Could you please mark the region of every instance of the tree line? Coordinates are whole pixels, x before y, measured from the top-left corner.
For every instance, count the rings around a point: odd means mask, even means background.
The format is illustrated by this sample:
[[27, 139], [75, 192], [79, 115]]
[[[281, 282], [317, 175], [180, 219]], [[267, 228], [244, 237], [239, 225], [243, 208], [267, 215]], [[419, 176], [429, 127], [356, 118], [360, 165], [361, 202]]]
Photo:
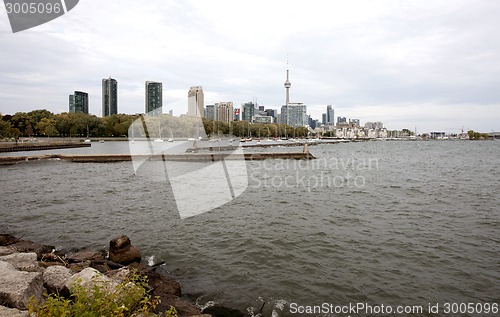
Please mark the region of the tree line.
[[[139, 119], [141, 115], [118, 114], [101, 118], [94, 115], [79, 113], [66, 113], [55, 114], [47, 110], [43, 109], [26, 112], [18, 112], [13, 115], [0, 115], [0, 139], [27, 137], [122, 137], [128, 137], [129, 127], [135, 120]], [[305, 127], [299, 127], [295, 128], [284, 124], [257, 124], [244, 121], [225, 122], [210, 120], [203, 117], [203, 125], [208, 136], [229, 135], [240, 137], [252, 137], [256, 138], [277, 137], [299, 138], [306, 137], [310, 131]], [[171, 125], [179, 126], [182, 122], [182, 118], [161, 114], [158, 119], [167, 121]], [[168, 137], [168, 133], [164, 133], [164, 137]]]
[[28, 112], [18, 112], [13, 115], [5, 115], [1, 116], [0, 125], [0, 138], [37, 137], [80, 137], [88, 135], [98, 137], [113, 137], [126, 136], [130, 125], [139, 116], [133, 115], [119, 114], [102, 118], [92, 115], [81, 113], [66, 113], [56, 114], [44, 109], [42, 110], [35, 110]]

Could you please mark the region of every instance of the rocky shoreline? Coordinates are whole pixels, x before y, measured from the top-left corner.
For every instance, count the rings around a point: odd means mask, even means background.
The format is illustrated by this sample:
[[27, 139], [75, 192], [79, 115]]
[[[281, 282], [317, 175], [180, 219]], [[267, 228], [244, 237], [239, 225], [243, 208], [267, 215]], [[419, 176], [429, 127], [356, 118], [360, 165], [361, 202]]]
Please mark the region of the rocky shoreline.
[[192, 302], [182, 297], [181, 285], [171, 278], [155, 272], [155, 268], [142, 264], [140, 251], [132, 245], [129, 238], [125, 235], [119, 236], [110, 241], [109, 250], [100, 250], [84, 249], [69, 253], [57, 252], [53, 246], [39, 244], [32, 241], [21, 239], [9, 234], [0, 234], [0, 317], [15, 316], [28, 316], [27, 305], [31, 296], [40, 301], [48, 294], [58, 294], [62, 296], [69, 296], [69, 283], [76, 280], [83, 281], [89, 281], [97, 275], [108, 283], [120, 283], [124, 277], [132, 272], [147, 277], [147, 287], [151, 296], [159, 299], [159, 303], [154, 310], [156, 314], [167, 312], [173, 305], [180, 317], [194, 316], [215, 317], [222, 316], [241, 317], [245, 315], [241, 312], [230, 308], [218, 306], [207, 307], [202, 311]]

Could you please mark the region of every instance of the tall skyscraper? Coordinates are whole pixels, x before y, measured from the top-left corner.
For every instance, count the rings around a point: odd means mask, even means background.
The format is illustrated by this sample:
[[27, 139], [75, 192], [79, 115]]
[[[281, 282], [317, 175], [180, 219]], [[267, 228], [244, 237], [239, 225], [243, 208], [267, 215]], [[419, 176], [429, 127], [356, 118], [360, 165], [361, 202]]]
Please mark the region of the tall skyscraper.
[[157, 115], [161, 114], [162, 102], [162, 82], [146, 81], [145, 86], [145, 114], [152, 112], [153, 115]]
[[296, 127], [304, 126], [308, 125], [307, 106], [302, 103], [290, 103], [287, 105], [283, 105], [281, 109], [281, 123]]
[[229, 123], [230, 121], [234, 121], [234, 111], [233, 102], [220, 102], [215, 104], [215, 106], [217, 110], [217, 120], [222, 121], [226, 123]]
[[330, 105], [327, 106], [326, 119], [326, 125], [333, 125], [335, 124], [334, 119], [334, 110], [332, 106]]
[[205, 109], [205, 117], [210, 120], [218, 120], [217, 117], [217, 115], [216, 104], [214, 105], [207, 105]]
[[117, 81], [110, 77], [107, 79], [102, 79], [102, 116], [105, 117], [117, 114]]
[[245, 121], [252, 122], [252, 119], [255, 115], [255, 111], [256, 105], [252, 102], [247, 102], [242, 105], [242, 119], [240, 120]]
[[75, 91], [73, 95], [69, 95], [69, 112], [74, 113], [84, 113], [88, 114], [89, 113], [88, 106], [88, 93], [79, 91]]
[[203, 91], [202, 86], [193, 86], [195, 87], [190, 87], [188, 94], [188, 113], [186, 113], [190, 116], [199, 117], [204, 117], [204, 95]]

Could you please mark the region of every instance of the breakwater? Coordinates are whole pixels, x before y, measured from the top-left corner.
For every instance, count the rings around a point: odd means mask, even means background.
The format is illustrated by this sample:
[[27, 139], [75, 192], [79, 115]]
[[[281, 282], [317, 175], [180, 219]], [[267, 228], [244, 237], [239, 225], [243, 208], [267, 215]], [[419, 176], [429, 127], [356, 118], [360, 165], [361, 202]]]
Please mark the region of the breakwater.
[[277, 159], [307, 159], [316, 159], [313, 155], [307, 151], [302, 152], [286, 153], [279, 152], [257, 153], [232, 154], [216, 153], [200, 153], [178, 154], [135, 155], [125, 154], [70, 154], [53, 154], [29, 156], [16, 156], [0, 157], [0, 165], [9, 165], [27, 161], [50, 160], [63, 160], [82, 163], [102, 163], [117, 162], [132, 161], [132, 157], [140, 159], [156, 161], [186, 161], [201, 162], [227, 160], [254, 160]]
[[12, 152], [29, 151], [52, 150], [57, 149], [78, 148], [85, 147], [89, 147], [92, 145], [88, 143], [49, 143], [47, 144], [14, 144], [0, 145], [0, 152]]

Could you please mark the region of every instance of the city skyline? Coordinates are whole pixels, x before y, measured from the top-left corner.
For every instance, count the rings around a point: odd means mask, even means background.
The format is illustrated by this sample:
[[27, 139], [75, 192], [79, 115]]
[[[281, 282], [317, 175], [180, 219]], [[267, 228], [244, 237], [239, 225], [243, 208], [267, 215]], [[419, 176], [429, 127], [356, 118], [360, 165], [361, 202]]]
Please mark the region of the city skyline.
[[[218, 0], [209, 3], [165, 1], [150, 1], [147, 6], [128, 1], [119, 4], [105, 1], [98, 4], [103, 10], [95, 11], [97, 2], [91, 0], [81, 3], [67, 14], [51, 22], [29, 30], [12, 34], [4, 8], [0, 6], [0, 23], [2, 50], [0, 54], [0, 112], [5, 114], [36, 109], [46, 109], [55, 113], [67, 111], [67, 93], [77, 88], [89, 92], [89, 113], [101, 115], [101, 89], [98, 79], [109, 73], [120, 82], [118, 113], [138, 113], [144, 110], [144, 79], [152, 78], [165, 84], [163, 107], [177, 114], [186, 113], [186, 90], [194, 84], [203, 85], [206, 105], [230, 99], [236, 107], [252, 99], [267, 108], [280, 109], [285, 100], [283, 75], [288, 67], [294, 88], [290, 92], [290, 101], [300, 101], [307, 105], [307, 113], [320, 120], [326, 105], [332, 105], [337, 115], [368, 121], [382, 121], [386, 126], [397, 129], [418, 127], [421, 132], [436, 130], [456, 133], [461, 127], [485, 132], [500, 130], [500, 95], [499, 58], [500, 48], [496, 35], [500, 5], [494, 2], [454, 1], [441, 1], [437, 4], [429, 1], [412, 2], [386, 1], [378, 4], [369, 1], [327, 2], [333, 10], [319, 11], [313, 5], [277, 1], [270, 4], [260, 1], [240, 5]], [[260, 24], [241, 23], [249, 16], [259, 17]], [[287, 23], [288, 19], [300, 16], [301, 24]], [[109, 19], [107, 12], [113, 12], [113, 18]]]

